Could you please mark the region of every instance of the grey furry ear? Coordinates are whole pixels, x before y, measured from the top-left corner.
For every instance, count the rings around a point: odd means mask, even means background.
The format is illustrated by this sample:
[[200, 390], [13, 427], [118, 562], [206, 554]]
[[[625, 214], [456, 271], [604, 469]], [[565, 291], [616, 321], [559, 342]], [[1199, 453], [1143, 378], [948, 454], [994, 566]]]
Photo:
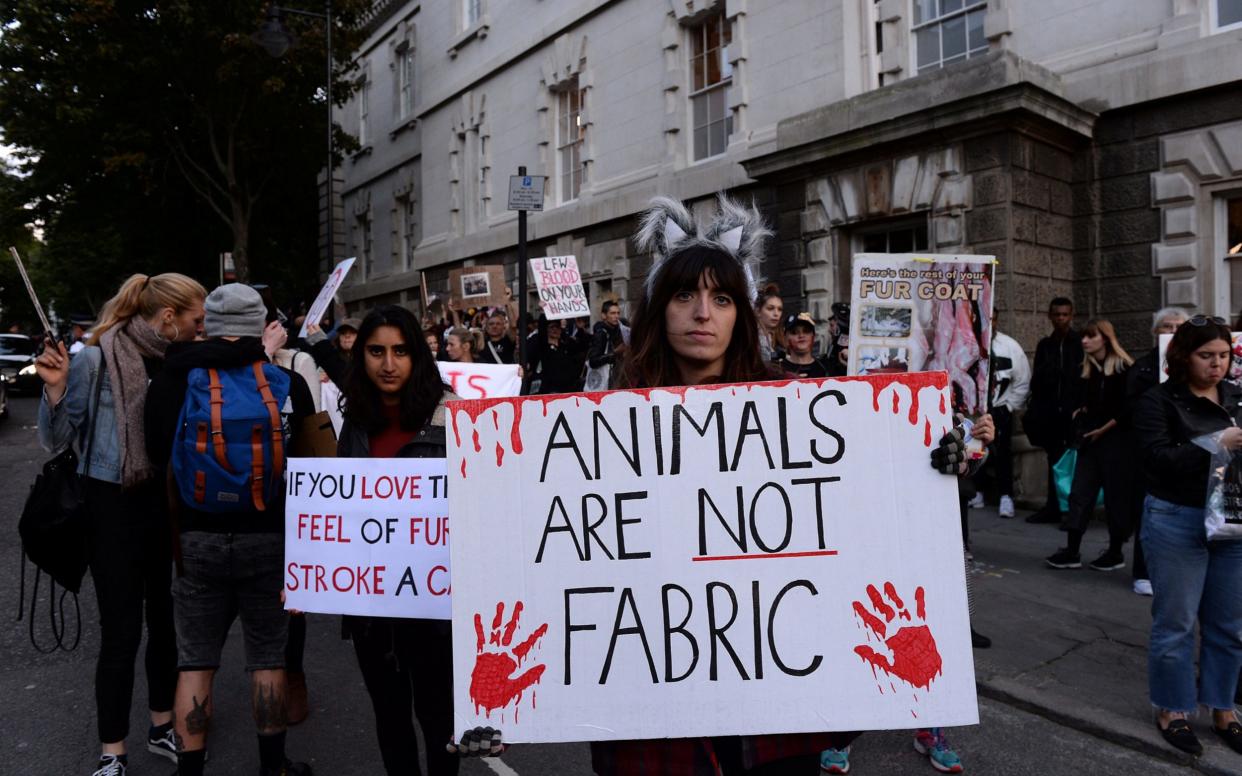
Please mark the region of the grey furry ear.
[[640, 252], [652, 253], [657, 263], [667, 257], [672, 247], [696, 236], [697, 228], [693, 218], [682, 202], [669, 197], [660, 196], [653, 199], [648, 210], [643, 216], [640, 227], [634, 238], [635, 244]]
[[[757, 295], [757, 278], [764, 255], [764, 242], [774, 234], [767, 226], [762, 215], [752, 202], [748, 209], [721, 193], [718, 197], [718, 214], [704, 231], [703, 238], [727, 247], [743, 267], [748, 280], [750, 296], [753, 300]], [[737, 232], [740, 227], [740, 240]]]

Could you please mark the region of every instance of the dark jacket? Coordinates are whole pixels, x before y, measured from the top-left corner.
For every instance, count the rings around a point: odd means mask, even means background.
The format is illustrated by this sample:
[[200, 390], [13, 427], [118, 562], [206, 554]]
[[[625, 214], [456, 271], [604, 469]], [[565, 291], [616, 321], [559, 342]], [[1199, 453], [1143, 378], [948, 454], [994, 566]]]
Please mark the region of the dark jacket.
[[1126, 372], [1119, 372], [1105, 377], [1099, 369], [1091, 369], [1091, 375], [1084, 382], [1083, 411], [1076, 420], [1076, 430], [1080, 434], [1097, 429], [1114, 420], [1120, 423], [1124, 422], [1126, 411], [1126, 389], [1127, 377]]
[[593, 368], [597, 368], [607, 364], [615, 364], [618, 360], [614, 349], [623, 342], [620, 326], [611, 326], [600, 320], [594, 326], [591, 344], [588, 353], [588, 363]]
[[1120, 423], [1133, 433], [1133, 418], [1140, 399], [1145, 393], [1159, 384], [1160, 372], [1159, 349], [1154, 347], [1151, 351], [1136, 359], [1134, 363], [1126, 370], [1125, 403], [1125, 409]]
[[1084, 356], [1079, 335], [1071, 330], [1064, 338], [1045, 337], [1037, 345], [1034, 361], [1031, 384], [1031, 395], [1024, 426], [1032, 443], [1042, 447], [1058, 447], [1068, 442], [1071, 432], [1071, 416], [1082, 404], [1082, 386], [1081, 369]]
[[[391, 618], [344, 615], [342, 622], [342, 638], [376, 638], [392, 645], [390, 660], [396, 661], [397, 640], [410, 639], [417, 628], [420, 634], [448, 638], [451, 633], [451, 621], [425, 621]], [[432, 417], [411, 441], [399, 449], [397, 458], [444, 458], [447, 454], [445, 423], [446, 410], [444, 402], [460, 398], [446, 390]], [[355, 426], [346, 418], [338, 440], [337, 457], [370, 458], [370, 439], [366, 431]]]
[[334, 342], [327, 339], [326, 335], [321, 332], [307, 336], [306, 342], [316, 363], [339, 389], [344, 389], [350, 362], [348, 356], [337, 347]]
[[[513, 364], [517, 362], [516, 344], [509, 336], [505, 335], [497, 342], [493, 343], [489, 338], [485, 337], [483, 345], [479, 353], [475, 354], [475, 363], [502, 364]], [[498, 361], [491, 348], [495, 347], [500, 357]]]
[[[186, 396], [188, 371], [195, 368], [230, 369], [268, 361], [260, 339], [247, 337], [233, 342], [219, 339], [170, 345], [166, 351], [164, 369], [150, 382], [145, 409], [145, 433], [148, 455], [157, 470], [165, 470], [170, 461], [179, 418]], [[226, 514], [205, 513], [180, 504], [177, 517], [181, 532], [197, 530], [233, 533], [281, 533], [284, 529], [284, 494], [282, 489], [262, 513], [252, 510]], [[314, 415], [314, 402], [305, 380], [293, 371], [281, 368], [290, 378], [290, 400], [284, 418], [288, 440], [295, 438], [302, 420]]]
[[1209, 453], [1192, 442], [1194, 438], [1219, 431], [1235, 424], [1238, 417], [1240, 390], [1224, 381], [1218, 385], [1220, 404], [1193, 395], [1186, 383], [1169, 381], [1147, 391], [1138, 401], [1133, 420], [1136, 434], [1142, 449], [1142, 467], [1148, 494], [1163, 500], [1190, 507], [1204, 507], [1211, 458]]

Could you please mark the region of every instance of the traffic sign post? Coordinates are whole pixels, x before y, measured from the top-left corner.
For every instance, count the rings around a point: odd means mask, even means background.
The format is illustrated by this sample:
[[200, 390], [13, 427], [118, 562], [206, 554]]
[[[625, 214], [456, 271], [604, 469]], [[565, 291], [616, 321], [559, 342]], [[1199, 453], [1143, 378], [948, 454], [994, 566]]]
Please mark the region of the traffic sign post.
[[[541, 176], [527, 176], [525, 166], [519, 166], [517, 175], [510, 176], [507, 209], [518, 211], [518, 270], [519, 278], [518, 353], [519, 364], [525, 370], [527, 366], [526, 356], [528, 300], [527, 210], [543, 211], [543, 203], [545, 178]], [[529, 384], [525, 379], [523, 384]]]

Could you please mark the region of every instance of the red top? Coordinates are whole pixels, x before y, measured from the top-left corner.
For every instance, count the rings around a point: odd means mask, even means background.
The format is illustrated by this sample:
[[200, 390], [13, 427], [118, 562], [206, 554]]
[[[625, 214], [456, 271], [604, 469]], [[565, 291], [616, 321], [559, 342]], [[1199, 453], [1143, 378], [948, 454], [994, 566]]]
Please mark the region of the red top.
[[384, 430], [377, 434], [369, 435], [369, 457], [382, 458], [396, 457], [399, 450], [413, 439], [416, 435], [417, 431], [406, 431], [400, 427], [400, 407], [383, 404], [382, 410], [387, 422]]

